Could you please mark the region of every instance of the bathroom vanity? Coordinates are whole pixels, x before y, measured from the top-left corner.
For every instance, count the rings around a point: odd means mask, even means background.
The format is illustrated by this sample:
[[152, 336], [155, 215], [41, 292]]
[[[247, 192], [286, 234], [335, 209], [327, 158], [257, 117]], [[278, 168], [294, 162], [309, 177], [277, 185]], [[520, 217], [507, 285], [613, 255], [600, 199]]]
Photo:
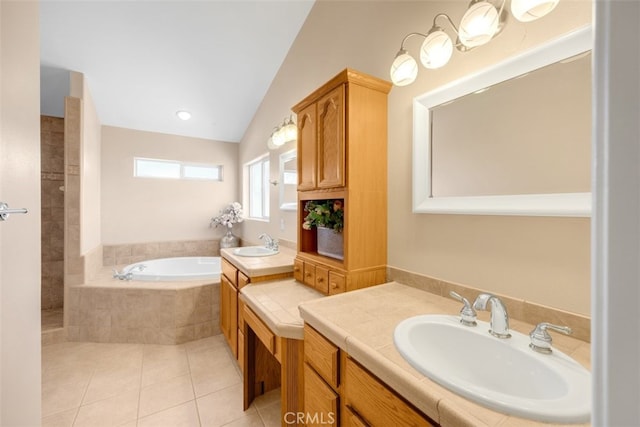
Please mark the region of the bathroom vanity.
[[[494, 411], [455, 394], [414, 369], [399, 353], [394, 343], [394, 329], [403, 320], [420, 314], [440, 314], [457, 315], [461, 305], [454, 300], [395, 282], [382, 285], [304, 303], [300, 305], [300, 313], [305, 323], [304, 352], [305, 412], [324, 414], [324, 419], [334, 418], [334, 425], [430, 425], [453, 426], [497, 426], [548, 425]], [[555, 346], [588, 369], [590, 344], [574, 338], [554, 335]], [[527, 334], [533, 329], [532, 325], [512, 319], [511, 329]], [[486, 319], [486, 313], [479, 313], [479, 317]]]
[[239, 290], [250, 283], [257, 283], [286, 278], [293, 276], [293, 259], [296, 251], [282, 247], [277, 254], [263, 257], [242, 257], [234, 254], [235, 248], [221, 249], [221, 267], [222, 273], [220, 277], [220, 328], [230, 348], [240, 365], [241, 370], [245, 370], [242, 364], [241, 344], [243, 340], [241, 322], [242, 308], [239, 304], [238, 296]]

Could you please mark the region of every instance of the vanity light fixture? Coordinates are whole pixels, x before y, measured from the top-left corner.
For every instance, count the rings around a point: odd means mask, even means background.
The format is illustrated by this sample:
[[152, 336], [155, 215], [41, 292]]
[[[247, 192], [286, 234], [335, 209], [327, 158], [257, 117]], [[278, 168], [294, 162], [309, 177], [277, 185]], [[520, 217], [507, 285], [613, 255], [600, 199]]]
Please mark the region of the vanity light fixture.
[[540, 18], [548, 14], [556, 7], [560, 0], [511, 0], [511, 12], [517, 21], [526, 22], [530, 22]]
[[[390, 77], [395, 86], [405, 86], [414, 82], [418, 73], [418, 66], [416, 61], [407, 51], [404, 46], [406, 41], [413, 36], [420, 36], [424, 38], [420, 51], [420, 61], [426, 69], [436, 69], [442, 67], [448, 63], [453, 53], [455, 47], [458, 51], [465, 52], [476, 47], [486, 44], [503, 30], [508, 15], [505, 6], [507, 0], [502, 0], [498, 7], [489, 0], [472, 0], [458, 27], [447, 14], [439, 13], [434, 17], [432, 27], [426, 34], [414, 32], [410, 33], [402, 40], [400, 48], [390, 68]], [[511, 12], [518, 21], [529, 22], [544, 16], [554, 9], [559, 0], [511, 0]], [[439, 17], [447, 20], [457, 37], [455, 44], [450, 35], [441, 27], [436, 24]]]
[[284, 119], [282, 124], [275, 128], [267, 142], [268, 148], [273, 150], [278, 148], [287, 143], [297, 140], [297, 126], [293, 120], [293, 116], [291, 116], [287, 119]]
[[184, 110], [180, 110], [176, 112], [176, 116], [180, 119], [184, 121], [185, 121], [189, 120], [192, 116], [190, 112]]

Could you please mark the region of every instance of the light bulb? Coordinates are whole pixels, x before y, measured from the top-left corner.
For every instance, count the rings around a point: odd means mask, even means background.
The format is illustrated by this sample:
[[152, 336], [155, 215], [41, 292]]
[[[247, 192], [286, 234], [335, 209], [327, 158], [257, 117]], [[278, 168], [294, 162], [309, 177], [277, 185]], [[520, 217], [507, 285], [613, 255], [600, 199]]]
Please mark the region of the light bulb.
[[394, 85], [399, 86], [405, 86], [414, 82], [417, 76], [418, 70], [417, 64], [414, 58], [409, 55], [403, 48], [398, 53], [390, 68], [390, 76]]
[[191, 117], [191, 113], [187, 111], [181, 110], [176, 112], [176, 116], [180, 119], [184, 121], [186, 121], [190, 119]]
[[459, 31], [459, 38], [461, 43], [465, 46], [470, 48], [480, 46], [488, 43], [497, 32], [499, 23], [499, 15], [495, 6], [486, 1], [481, 1], [471, 5], [464, 15], [461, 21]]
[[451, 58], [453, 51], [453, 43], [448, 34], [438, 27], [434, 27], [425, 39], [420, 50], [420, 60], [424, 67], [431, 69], [436, 69], [445, 65]]
[[512, 0], [511, 5], [511, 11], [513, 15], [518, 21], [525, 22], [533, 21], [542, 17], [551, 12], [558, 4], [559, 0]]

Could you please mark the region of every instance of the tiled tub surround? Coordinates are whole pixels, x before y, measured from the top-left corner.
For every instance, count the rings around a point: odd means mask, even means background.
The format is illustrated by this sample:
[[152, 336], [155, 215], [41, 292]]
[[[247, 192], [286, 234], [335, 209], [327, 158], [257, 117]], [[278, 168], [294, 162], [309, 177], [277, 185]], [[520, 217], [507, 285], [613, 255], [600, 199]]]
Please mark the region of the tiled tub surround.
[[71, 341], [160, 344], [178, 344], [219, 334], [219, 282], [213, 284], [209, 281], [165, 282], [122, 281], [111, 278], [111, 268], [105, 268], [95, 280], [86, 284], [70, 287], [65, 308], [68, 312], [67, 339]]
[[[451, 426], [489, 426], [512, 427], [550, 425], [503, 414], [491, 410], [459, 396], [434, 382], [410, 366], [397, 350], [393, 342], [393, 332], [398, 322], [413, 316], [425, 314], [444, 314], [457, 315], [461, 306], [460, 302], [395, 282], [385, 284], [303, 303], [299, 307], [303, 319], [417, 408], [444, 427]], [[555, 333], [553, 347], [567, 354], [585, 367], [590, 370], [590, 343]], [[512, 318], [510, 328], [528, 335], [534, 325]], [[481, 320], [488, 321], [489, 312], [481, 312], [477, 314]], [[534, 322], [548, 320], [541, 317]]]
[[112, 245], [103, 245], [102, 260], [103, 266], [108, 267], [119, 265], [126, 265], [152, 259], [174, 257], [203, 256], [219, 256], [219, 239], [214, 240], [204, 240], [170, 241], [128, 244]]

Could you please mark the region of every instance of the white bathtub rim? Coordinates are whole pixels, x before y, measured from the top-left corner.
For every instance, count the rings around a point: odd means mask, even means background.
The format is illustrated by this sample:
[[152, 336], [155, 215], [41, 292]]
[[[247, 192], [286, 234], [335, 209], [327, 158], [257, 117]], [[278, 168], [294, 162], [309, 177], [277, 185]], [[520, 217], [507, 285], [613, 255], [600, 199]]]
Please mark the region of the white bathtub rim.
[[[194, 256], [190, 257], [172, 257], [146, 260], [130, 264], [124, 267], [126, 271], [140, 264], [148, 266], [142, 271], [132, 271], [132, 281], [155, 282], [175, 282], [205, 280], [211, 282], [219, 282], [221, 271], [221, 258], [208, 256]], [[213, 271], [200, 267], [213, 265]], [[185, 267], [193, 269], [192, 271], [178, 270]]]

